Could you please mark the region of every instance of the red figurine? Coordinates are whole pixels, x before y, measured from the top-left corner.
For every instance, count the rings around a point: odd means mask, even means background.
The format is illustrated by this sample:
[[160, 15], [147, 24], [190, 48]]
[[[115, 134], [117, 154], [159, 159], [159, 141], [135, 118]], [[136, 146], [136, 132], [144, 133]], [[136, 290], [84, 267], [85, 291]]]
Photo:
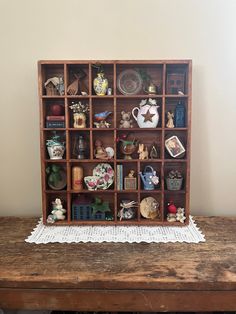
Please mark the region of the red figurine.
[[168, 205], [167, 210], [168, 208], [168, 213], [175, 214], [176, 214], [177, 210], [176, 206], [175, 206], [173, 201], [171, 201], [173, 200], [169, 201], [167, 205]]

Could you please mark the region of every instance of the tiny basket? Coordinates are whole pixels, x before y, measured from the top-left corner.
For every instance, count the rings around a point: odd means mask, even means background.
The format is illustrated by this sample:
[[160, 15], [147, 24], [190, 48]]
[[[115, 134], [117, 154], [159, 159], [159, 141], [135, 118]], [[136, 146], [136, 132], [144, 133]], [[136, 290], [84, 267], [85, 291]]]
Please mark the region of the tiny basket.
[[171, 191], [175, 190], [173, 191], [181, 190], [182, 185], [183, 181], [183, 178], [166, 178], [167, 191], [168, 190], [173, 190]]

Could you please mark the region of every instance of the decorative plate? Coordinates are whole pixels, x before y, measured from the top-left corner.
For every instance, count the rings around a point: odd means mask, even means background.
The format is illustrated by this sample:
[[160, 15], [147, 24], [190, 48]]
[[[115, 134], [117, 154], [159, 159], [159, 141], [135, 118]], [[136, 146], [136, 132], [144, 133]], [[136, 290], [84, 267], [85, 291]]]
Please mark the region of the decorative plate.
[[93, 176], [97, 176], [99, 178], [98, 183], [98, 188], [101, 189], [105, 190], [107, 189], [113, 184], [114, 180], [114, 171], [110, 164], [106, 163], [99, 163], [93, 170]]
[[117, 87], [120, 92], [124, 95], [131, 95], [138, 94], [142, 89], [143, 85], [143, 81], [140, 74], [135, 70], [131, 69], [127, 69], [129, 70], [125, 70], [120, 73], [117, 79]]

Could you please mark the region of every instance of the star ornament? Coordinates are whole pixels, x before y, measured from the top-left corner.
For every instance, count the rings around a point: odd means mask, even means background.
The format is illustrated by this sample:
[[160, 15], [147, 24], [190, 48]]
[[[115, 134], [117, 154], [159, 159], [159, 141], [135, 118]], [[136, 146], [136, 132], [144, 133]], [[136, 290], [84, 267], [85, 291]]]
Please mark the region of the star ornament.
[[152, 119], [154, 115], [155, 117], [155, 114], [151, 114], [149, 108], [145, 114], [142, 114], [142, 115], [144, 118], [144, 122], [149, 122], [147, 121], [153, 122]]

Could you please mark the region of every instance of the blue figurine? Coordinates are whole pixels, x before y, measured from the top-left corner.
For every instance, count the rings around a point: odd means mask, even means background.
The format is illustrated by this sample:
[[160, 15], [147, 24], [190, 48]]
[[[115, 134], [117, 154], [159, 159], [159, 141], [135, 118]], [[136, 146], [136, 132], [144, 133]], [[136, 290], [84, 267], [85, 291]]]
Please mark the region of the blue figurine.
[[185, 105], [181, 102], [179, 102], [176, 107], [175, 112], [175, 127], [177, 128], [181, 128], [185, 127], [186, 112]]

